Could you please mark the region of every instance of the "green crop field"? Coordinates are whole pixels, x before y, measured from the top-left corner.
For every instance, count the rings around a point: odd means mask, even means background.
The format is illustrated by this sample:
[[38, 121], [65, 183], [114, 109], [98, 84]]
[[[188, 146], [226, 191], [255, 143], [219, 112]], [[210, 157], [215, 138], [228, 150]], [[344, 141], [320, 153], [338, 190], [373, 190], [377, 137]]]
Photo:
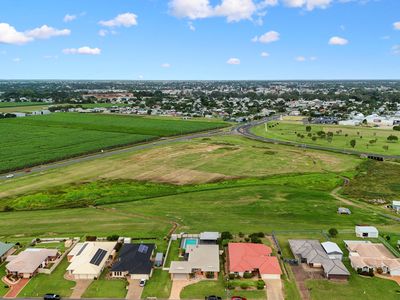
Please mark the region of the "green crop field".
[[7, 146], [0, 148], [0, 172], [33, 166], [41, 163], [50, 162], [104, 149], [151, 140], [160, 137], [211, 129], [226, 126], [226, 123], [218, 122], [211, 122], [144, 118], [136, 117], [112, 115], [90, 115], [67, 113], [59, 113], [50, 115], [0, 120], [0, 135], [2, 139], [2, 144]]
[[[303, 144], [309, 144], [341, 149], [354, 150], [361, 152], [382, 154], [391, 155], [400, 155], [400, 141], [392, 142], [387, 141], [388, 136], [395, 135], [400, 139], [400, 133], [392, 130], [378, 129], [362, 127], [343, 126], [333, 125], [311, 125], [311, 132], [306, 132], [306, 126], [299, 122], [284, 122], [274, 121], [268, 123], [268, 132], [263, 124], [252, 129], [253, 133], [261, 136], [278, 140], [295, 142]], [[321, 131], [325, 132], [325, 137], [319, 137], [317, 133]], [[356, 141], [354, 149], [350, 143], [351, 139]], [[326, 136], [330, 131], [333, 135], [331, 139]]]

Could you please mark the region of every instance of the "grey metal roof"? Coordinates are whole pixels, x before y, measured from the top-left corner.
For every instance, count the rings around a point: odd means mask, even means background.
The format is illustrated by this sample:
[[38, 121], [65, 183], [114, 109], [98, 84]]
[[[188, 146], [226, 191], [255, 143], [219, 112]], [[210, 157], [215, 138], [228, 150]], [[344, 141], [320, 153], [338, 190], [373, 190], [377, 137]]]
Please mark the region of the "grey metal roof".
[[221, 235], [217, 232], [203, 232], [201, 233], [200, 234], [200, 240], [217, 240], [220, 236]]
[[15, 246], [15, 244], [9, 243], [0, 242], [0, 257], [2, 256]]

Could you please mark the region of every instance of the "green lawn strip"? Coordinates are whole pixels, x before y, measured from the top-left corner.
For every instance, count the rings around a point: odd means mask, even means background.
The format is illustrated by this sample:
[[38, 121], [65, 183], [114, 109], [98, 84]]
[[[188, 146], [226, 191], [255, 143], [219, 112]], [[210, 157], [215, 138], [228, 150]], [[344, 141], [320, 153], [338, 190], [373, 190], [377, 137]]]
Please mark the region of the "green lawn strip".
[[281, 277], [282, 279], [283, 287], [284, 291], [285, 299], [296, 300], [301, 300], [301, 296], [297, 286], [296, 283], [294, 276], [290, 267], [288, 264], [285, 264], [285, 268], [287, 272], [288, 275], [283, 274]]
[[177, 241], [172, 240], [171, 243], [169, 250], [168, 255], [166, 258], [165, 266], [168, 267], [170, 267], [171, 262], [180, 260], [179, 257], [180, 240], [175, 240]]
[[41, 102], [0, 102], [0, 108], [9, 107], [16, 107], [31, 106], [39, 106], [48, 105], [47, 103]]
[[2, 263], [0, 266], [0, 297], [5, 295], [8, 291], [9, 289], [6, 284], [4, 284], [1, 280], [6, 274], [6, 268], [5, 270], [6, 263]]
[[[311, 125], [311, 137], [307, 136], [309, 134], [306, 130], [306, 126], [299, 122], [280, 122], [274, 121], [267, 124], [269, 125], [268, 131], [265, 130], [264, 124], [253, 128], [252, 132], [257, 135], [278, 140], [289, 141], [295, 142], [301, 144], [305, 144], [316, 145], [343, 150], [354, 150], [362, 152], [383, 154], [390, 155], [395, 155], [400, 153], [400, 142], [395, 143], [386, 141], [389, 135], [395, 135], [400, 137], [400, 134], [392, 130], [386, 130], [363, 127], [328, 125]], [[326, 138], [320, 138], [316, 133], [323, 130], [325, 133], [332, 132], [333, 136], [331, 141]], [[355, 140], [356, 144], [354, 148], [350, 145], [350, 140]], [[317, 138], [315, 140], [311, 139], [313, 135]], [[387, 146], [388, 150], [383, 149]], [[369, 142], [373, 140], [375, 142]]]
[[106, 279], [106, 275], [109, 269], [105, 269], [99, 279], [93, 281], [87, 289], [83, 295], [83, 298], [116, 298], [120, 299], [125, 298], [127, 291], [126, 286], [127, 288], [127, 281], [123, 279]]
[[345, 264], [351, 273], [350, 278], [348, 282], [338, 282], [327, 280], [307, 280], [306, 285], [310, 290], [312, 298], [317, 300], [322, 299], [342, 300], [353, 299], [363, 299], [370, 300], [381, 299], [390, 300], [399, 299], [400, 295], [400, 287], [396, 282], [375, 277], [374, 278], [364, 277], [357, 274], [347, 262]]
[[142, 298], [144, 299], [148, 297], [156, 297], [160, 299], [168, 299], [170, 295], [172, 283], [169, 272], [168, 271], [164, 271], [160, 269], [155, 269], [152, 276], [149, 281], [148, 280], [142, 294]]
[[57, 267], [51, 275], [43, 274], [39, 274], [32, 278], [28, 284], [21, 292], [19, 295], [21, 297], [41, 297], [47, 293], [53, 293], [58, 294], [63, 297], [68, 297], [72, 294], [72, 289], [75, 285], [75, 282], [64, 279], [64, 274], [66, 273], [66, 269], [68, 265], [68, 261], [65, 257], [63, 260]]
[[220, 273], [218, 280], [204, 280], [194, 284], [185, 287], [181, 292], [180, 297], [183, 299], [204, 299], [205, 296], [216, 295], [226, 299], [226, 295], [225, 287], [222, 274]]

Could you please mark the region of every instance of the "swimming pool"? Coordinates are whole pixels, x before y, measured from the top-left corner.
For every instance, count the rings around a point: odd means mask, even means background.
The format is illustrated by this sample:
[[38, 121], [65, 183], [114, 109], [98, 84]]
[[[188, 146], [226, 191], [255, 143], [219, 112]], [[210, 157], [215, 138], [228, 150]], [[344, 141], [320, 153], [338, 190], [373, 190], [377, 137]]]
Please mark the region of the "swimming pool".
[[198, 239], [194, 238], [185, 238], [184, 242], [183, 240], [183, 244], [182, 248], [185, 249], [188, 247], [186, 246], [193, 245], [197, 245], [198, 243]]

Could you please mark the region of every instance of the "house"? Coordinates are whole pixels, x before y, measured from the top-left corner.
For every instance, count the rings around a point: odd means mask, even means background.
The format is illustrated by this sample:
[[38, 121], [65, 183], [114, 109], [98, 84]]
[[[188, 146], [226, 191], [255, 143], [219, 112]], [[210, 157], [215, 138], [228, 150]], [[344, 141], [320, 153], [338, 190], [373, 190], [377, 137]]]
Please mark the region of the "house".
[[377, 229], [378, 228], [376, 228], [372, 226], [355, 226], [355, 232], [357, 237], [366, 238], [378, 238], [379, 233]]
[[333, 248], [337, 248], [330, 244], [326, 245], [328, 251], [334, 250], [332, 253], [332, 258], [330, 258], [328, 254], [324, 249], [320, 242], [316, 240], [288, 240], [290, 248], [294, 256], [298, 258], [302, 263], [305, 263], [314, 268], [322, 268], [324, 274], [327, 279], [346, 280], [350, 277], [350, 273], [342, 262], [338, 259], [331, 259], [334, 257], [333, 253], [339, 252]]
[[282, 272], [277, 258], [271, 255], [272, 251], [271, 248], [263, 244], [245, 243], [228, 243], [228, 269], [229, 273], [243, 276], [245, 272], [253, 273], [253, 274], [258, 275], [263, 279], [280, 279]]
[[118, 258], [113, 265], [111, 269], [111, 277], [117, 278], [121, 278], [130, 277], [130, 279], [145, 279], [147, 280], [151, 277], [153, 269], [153, 263], [151, 259], [154, 253], [155, 245], [153, 244], [124, 244], [122, 247]]
[[350, 209], [343, 207], [339, 207], [337, 213], [339, 214], [343, 214], [350, 215], [351, 213]]
[[396, 210], [396, 213], [400, 213], [400, 201], [393, 201], [392, 204], [392, 208], [395, 212]]
[[199, 239], [201, 244], [216, 244], [221, 235], [217, 232], [202, 232], [201, 234], [200, 232]]
[[349, 256], [351, 265], [356, 271], [361, 272], [368, 272], [371, 270], [377, 272], [378, 270], [384, 274], [388, 274], [392, 276], [400, 276], [400, 259], [395, 257], [383, 244], [379, 243], [372, 243], [368, 241], [345, 241], [345, 245], [349, 251]]
[[161, 252], [160, 252], [156, 254], [154, 264], [157, 267], [161, 267], [163, 265], [164, 257], [163, 253]]
[[8, 274], [23, 278], [31, 278], [38, 273], [39, 269], [47, 267], [49, 263], [55, 261], [59, 256], [58, 250], [54, 249], [48, 249], [28, 248], [22, 252], [17, 255], [12, 255], [8, 256], [6, 260], [8, 263], [6, 266], [7, 275]]
[[194, 277], [213, 276], [215, 279], [220, 271], [219, 252], [219, 245], [206, 245], [198, 244], [196, 245], [188, 245], [185, 250], [184, 261], [172, 261], [170, 266], [169, 271], [173, 280], [185, 280]]
[[2, 262], [10, 255], [15, 251], [15, 244], [9, 243], [5, 243], [0, 241], [0, 263]]
[[332, 242], [323, 242], [321, 244], [326, 253], [331, 260], [340, 260], [340, 262], [343, 258], [343, 252], [337, 244]]
[[99, 278], [107, 263], [111, 261], [113, 256], [115, 253], [114, 249], [116, 245], [116, 242], [86, 242], [82, 243], [79, 243], [69, 252], [67, 257], [69, 262], [71, 262], [67, 269], [69, 275], [76, 279], [95, 279]]

